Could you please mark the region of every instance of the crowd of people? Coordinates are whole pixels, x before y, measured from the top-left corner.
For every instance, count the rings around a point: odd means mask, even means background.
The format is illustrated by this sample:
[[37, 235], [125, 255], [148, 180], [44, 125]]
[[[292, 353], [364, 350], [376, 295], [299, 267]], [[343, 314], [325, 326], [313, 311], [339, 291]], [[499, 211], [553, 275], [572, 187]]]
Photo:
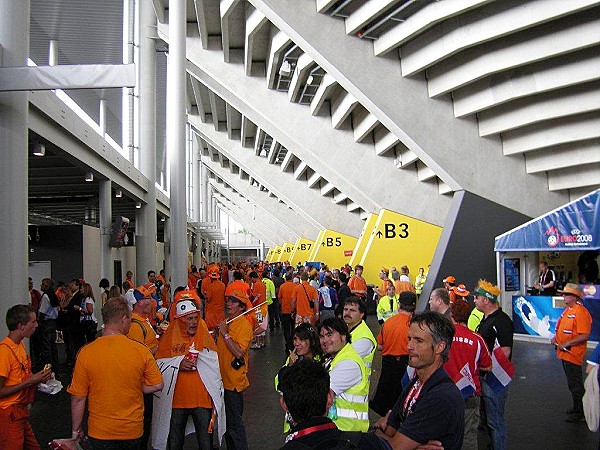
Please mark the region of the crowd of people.
[[[431, 291], [426, 312], [415, 312], [427, 276], [422, 268], [413, 282], [407, 266], [380, 270], [381, 284], [370, 293], [360, 265], [331, 270], [325, 265], [292, 266], [286, 263], [191, 266], [187, 285], [172, 290], [164, 272], [149, 271], [147, 281], [135, 288], [131, 271], [120, 288], [101, 279], [99, 303], [104, 327], [99, 331], [93, 287], [80, 278], [58, 287], [49, 277], [42, 280], [40, 293], [30, 284], [31, 304], [11, 307], [7, 315], [9, 334], [0, 344], [0, 412], [11, 424], [0, 435], [0, 448], [38, 448], [26, 415], [32, 389], [53, 376], [51, 367], [60, 367], [56, 345], [62, 334], [68, 367], [73, 366], [71, 386], [73, 440], [88, 436], [94, 449], [183, 449], [188, 418], [193, 422], [198, 448], [209, 450], [224, 440], [228, 449], [248, 449], [243, 417], [245, 391], [248, 387], [249, 350], [264, 348], [266, 331], [282, 327], [286, 360], [274, 382], [284, 414], [285, 449], [334, 448], [344, 441], [349, 448], [382, 449], [475, 449], [484, 445], [496, 450], [509, 448], [504, 413], [512, 367], [513, 323], [499, 305], [500, 288], [482, 279], [471, 292], [451, 275], [443, 279], [443, 286]], [[567, 306], [555, 339], [574, 400], [567, 421], [582, 421], [582, 365], [591, 319], [580, 302], [584, 295], [576, 285], [567, 285], [563, 292]], [[369, 398], [373, 360], [376, 351], [382, 352], [380, 377], [373, 398]], [[365, 322], [368, 302], [374, 302], [379, 325], [374, 332]], [[32, 359], [26, 354], [22, 339], [31, 338]], [[382, 417], [376, 423], [369, 422], [369, 409]]]

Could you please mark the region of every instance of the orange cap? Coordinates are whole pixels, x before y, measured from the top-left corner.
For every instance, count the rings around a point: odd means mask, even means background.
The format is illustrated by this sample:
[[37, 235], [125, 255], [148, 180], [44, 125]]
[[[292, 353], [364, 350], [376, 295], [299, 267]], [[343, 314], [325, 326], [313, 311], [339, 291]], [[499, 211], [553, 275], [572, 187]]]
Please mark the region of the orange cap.
[[456, 280], [454, 276], [450, 275], [443, 279], [443, 282], [446, 283], [452, 283], [452, 284], [456, 282]]
[[458, 286], [454, 287], [453, 288], [454, 293], [459, 296], [463, 297], [467, 297], [470, 293], [463, 284], [459, 284]]

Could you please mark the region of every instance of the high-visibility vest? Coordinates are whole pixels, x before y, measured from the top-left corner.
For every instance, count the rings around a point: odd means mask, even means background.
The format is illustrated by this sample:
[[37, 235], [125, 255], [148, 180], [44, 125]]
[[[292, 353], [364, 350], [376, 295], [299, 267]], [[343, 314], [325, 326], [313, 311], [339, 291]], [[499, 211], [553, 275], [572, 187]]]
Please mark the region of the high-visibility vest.
[[369, 354], [362, 358], [365, 366], [367, 370], [367, 374], [369, 381], [371, 375], [372, 367], [372, 363], [374, 358], [375, 350], [377, 346], [376, 340], [368, 326], [363, 319], [351, 332], [351, 338], [352, 342], [361, 339], [365, 338], [370, 340], [373, 345], [373, 349]]
[[339, 362], [346, 360], [350, 360], [356, 362], [360, 368], [361, 374], [361, 381], [344, 392], [334, 397], [334, 402], [337, 418], [333, 418], [334, 422], [341, 431], [356, 431], [367, 432], [369, 428], [368, 405], [369, 384], [366, 368], [361, 357], [350, 344], [346, 344], [336, 355], [332, 361], [329, 370], [332, 371]]

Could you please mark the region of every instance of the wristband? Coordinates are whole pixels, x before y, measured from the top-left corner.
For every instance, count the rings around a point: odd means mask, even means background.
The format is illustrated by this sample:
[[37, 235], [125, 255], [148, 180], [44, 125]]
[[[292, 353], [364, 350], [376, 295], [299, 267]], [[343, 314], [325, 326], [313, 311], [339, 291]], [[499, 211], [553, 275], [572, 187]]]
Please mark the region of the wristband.
[[72, 436], [76, 437], [79, 436], [80, 432], [81, 431], [72, 431]]
[[232, 339], [231, 338], [231, 337], [228, 333], [224, 333], [226, 334], [223, 334], [223, 338], [226, 340]]

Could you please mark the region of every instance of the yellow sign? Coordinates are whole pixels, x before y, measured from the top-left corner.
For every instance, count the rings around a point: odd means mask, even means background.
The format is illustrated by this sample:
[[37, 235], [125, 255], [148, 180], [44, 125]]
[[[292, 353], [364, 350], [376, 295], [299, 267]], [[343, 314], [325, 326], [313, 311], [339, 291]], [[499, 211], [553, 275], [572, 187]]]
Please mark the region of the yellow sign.
[[313, 244], [311, 252], [307, 260], [308, 261], [316, 261], [315, 257], [316, 257], [317, 250], [322, 238], [325, 233], [326, 230], [321, 230], [318, 235], [316, 240], [314, 242], [314, 246]]
[[340, 267], [349, 262], [352, 255], [358, 239], [355, 237], [351, 236], [331, 230], [325, 230], [315, 244], [316, 250], [313, 256], [311, 254], [311, 261], [317, 261], [324, 262], [329, 268]]
[[280, 253], [278, 260], [277, 258], [277, 262], [282, 262], [289, 261], [290, 259], [291, 254], [294, 248], [294, 244], [293, 244], [286, 242], [281, 248], [281, 255]]
[[388, 270], [395, 266], [399, 272], [400, 267], [406, 265], [410, 271], [409, 276], [413, 281], [418, 272], [418, 268], [423, 267], [427, 273], [443, 228], [391, 211], [382, 209], [372, 230], [364, 253], [360, 261], [364, 268], [363, 276], [367, 282], [378, 286], [382, 283], [378, 275], [383, 266]]
[[265, 258], [266, 261], [270, 263], [271, 261], [272, 263], [273, 252], [273, 248], [269, 248], [269, 249]]
[[270, 262], [277, 262], [279, 257], [281, 254], [281, 246], [275, 246], [273, 249], [273, 254], [272, 252], [271, 260], [268, 261]]
[[370, 236], [371, 232], [377, 221], [378, 215], [374, 213], [370, 213], [366, 221], [362, 231], [359, 237], [351, 258], [350, 257], [349, 265], [353, 267], [361, 260], [368, 243]]
[[295, 267], [299, 262], [303, 264], [304, 262], [308, 261], [311, 253], [314, 246], [314, 241], [304, 238], [298, 238], [295, 245], [294, 249], [290, 257], [290, 264]]

